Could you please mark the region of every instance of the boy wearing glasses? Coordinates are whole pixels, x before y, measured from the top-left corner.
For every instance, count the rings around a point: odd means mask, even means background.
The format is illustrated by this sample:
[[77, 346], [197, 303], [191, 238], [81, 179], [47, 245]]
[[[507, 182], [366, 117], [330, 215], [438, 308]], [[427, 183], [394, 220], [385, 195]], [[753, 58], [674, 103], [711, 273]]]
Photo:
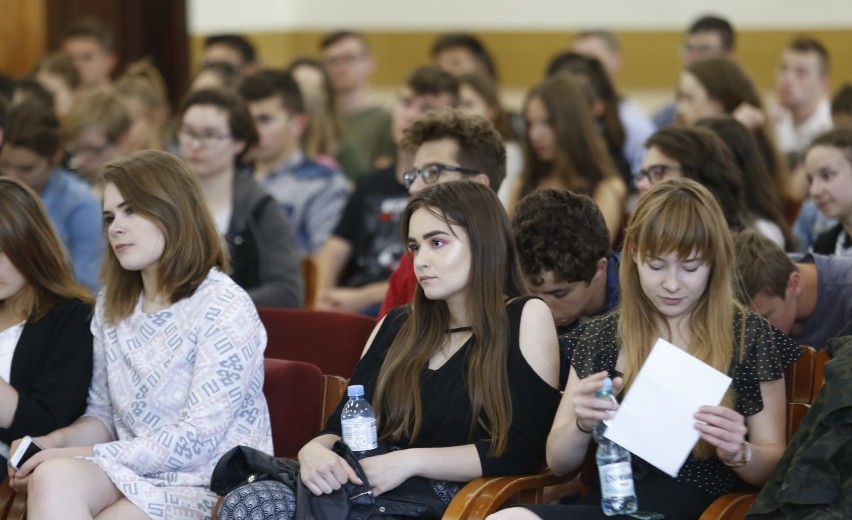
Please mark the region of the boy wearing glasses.
[[332, 80], [343, 136], [358, 144], [362, 149], [372, 168], [383, 168], [393, 164], [396, 152], [395, 144], [390, 131], [391, 121], [391, 113], [384, 107], [376, 104], [370, 91], [370, 78], [375, 67], [375, 63], [364, 35], [355, 31], [344, 30], [333, 32], [324, 37], [320, 44], [323, 60]]
[[305, 156], [302, 146], [308, 121], [302, 96], [297, 83], [289, 72], [278, 70], [265, 70], [244, 78], [238, 91], [246, 102], [259, 136], [259, 141], [249, 152], [253, 165], [253, 176], [281, 205], [296, 233], [297, 246], [302, 257], [316, 254], [334, 230], [349, 195], [349, 182], [343, 173]]
[[[735, 52], [736, 33], [732, 25], [726, 19], [715, 16], [702, 16], [693, 22], [684, 36], [684, 40], [679, 49], [684, 68], [695, 61], [709, 58], [722, 57], [733, 59]], [[677, 113], [675, 103], [671, 102], [659, 110], [653, 117], [653, 121], [657, 129], [675, 124]]]
[[99, 201], [102, 196], [103, 187], [100, 176], [103, 166], [128, 154], [131, 150], [127, 149], [127, 138], [133, 122], [125, 106], [115, 94], [103, 91], [94, 91], [83, 95], [72, 106], [69, 112], [62, 121], [63, 129], [63, 137], [72, 156], [71, 166], [77, 174], [89, 184], [93, 193]]
[[[401, 144], [402, 149], [414, 153], [413, 167], [404, 173], [405, 184], [411, 196], [429, 185], [462, 179], [468, 179], [485, 184], [497, 192], [506, 176], [506, 153], [503, 139], [490, 122], [480, 117], [467, 115], [455, 110], [444, 110], [423, 116], [405, 131]], [[411, 256], [403, 253], [399, 265], [391, 276], [388, 290], [378, 316], [383, 316], [394, 307], [411, 302], [417, 283]]]
[[[399, 216], [409, 200], [403, 177], [405, 172], [411, 168], [412, 153], [400, 150], [397, 154], [395, 165], [359, 176], [355, 190], [349, 198], [338, 225], [317, 256], [317, 298], [315, 309], [376, 315], [388, 287], [388, 279], [399, 262], [403, 250], [399, 235]], [[426, 113], [455, 105], [458, 100], [458, 82], [449, 74], [432, 67], [422, 67], [415, 70], [400, 89], [392, 120], [392, 132], [395, 142], [399, 142], [405, 130]]]

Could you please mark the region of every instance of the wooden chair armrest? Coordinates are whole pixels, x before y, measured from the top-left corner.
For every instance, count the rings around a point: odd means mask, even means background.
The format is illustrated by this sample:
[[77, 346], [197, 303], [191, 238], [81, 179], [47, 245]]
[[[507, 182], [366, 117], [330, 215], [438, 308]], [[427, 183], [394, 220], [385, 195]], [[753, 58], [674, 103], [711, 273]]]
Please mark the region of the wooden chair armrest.
[[9, 479], [8, 478], [0, 484], [0, 520], [24, 520], [26, 517], [26, 500], [27, 498], [25, 493], [18, 493], [11, 488]]
[[[452, 501], [443, 515], [442, 520], [479, 520], [496, 511], [509, 499], [515, 495], [519, 495], [519, 502], [524, 503], [540, 503], [543, 488], [568, 482], [579, 473], [575, 472], [562, 476], [557, 476], [547, 471], [532, 475], [501, 477], [485, 477], [476, 479], [470, 482], [462, 488]], [[214, 520], [224, 497], [219, 497], [214, 507], [210, 520]]]
[[722, 496], [715, 500], [704, 512], [699, 520], [742, 520], [757, 497], [757, 493], [730, 493]]
[[577, 476], [578, 471], [561, 476], [556, 476], [548, 470], [537, 474], [517, 476], [485, 478], [476, 479], [465, 486], [456, 496], [448, 507], [443, 516], [443, 520], [481, 520], [500, 509], [511, 498], [517, 496], [519, 503], [537, 504], [541, 502], [544, 487], [562, 484], [571, 480]]
[[468, 512], [474, 505], [480, 494], [492, 483], [503, 477], [481, 477], [473, 480], [463, 487], [455, 496], [444, 513], [442, 520], [460, 520], [464, 518], [468, 518]]
[[216, 520], [217, 515], [222, 503], [224, 499], [224, 496], [219, 496], [214, 507], [211, 515], [210, 520]]

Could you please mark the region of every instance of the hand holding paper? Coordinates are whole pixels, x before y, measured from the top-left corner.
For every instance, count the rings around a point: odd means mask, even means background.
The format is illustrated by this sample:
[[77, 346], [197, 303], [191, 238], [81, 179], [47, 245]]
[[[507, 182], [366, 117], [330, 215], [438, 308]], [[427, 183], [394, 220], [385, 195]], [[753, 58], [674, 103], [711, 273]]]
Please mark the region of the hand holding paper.
[[675, 478], [700, 435], [695, 428], [695, 415], [702, 405], [719, 405], [732, 379], [666, 341], [658, 339], [606, 432], [605, 436]]

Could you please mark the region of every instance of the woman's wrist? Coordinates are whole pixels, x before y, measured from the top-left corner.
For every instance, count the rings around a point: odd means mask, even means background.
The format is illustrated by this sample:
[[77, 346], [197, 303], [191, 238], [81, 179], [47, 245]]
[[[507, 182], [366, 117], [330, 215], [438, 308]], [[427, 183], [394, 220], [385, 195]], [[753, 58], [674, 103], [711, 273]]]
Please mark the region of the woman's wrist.
[[579, 419], [578, 417], [576, 420], [576, 426], [578, 430], [582, 433], [586, 434], [591, 435], [593, 431], [593, 427], [591, 428], [584, 428]]
[[743, 441], [738, 452], [730, 460], [721, 459], [726, 466], [733, 468], [737, 468], [745, 466], [751, 461], [752, 455], [751, 445], [747, 441]]

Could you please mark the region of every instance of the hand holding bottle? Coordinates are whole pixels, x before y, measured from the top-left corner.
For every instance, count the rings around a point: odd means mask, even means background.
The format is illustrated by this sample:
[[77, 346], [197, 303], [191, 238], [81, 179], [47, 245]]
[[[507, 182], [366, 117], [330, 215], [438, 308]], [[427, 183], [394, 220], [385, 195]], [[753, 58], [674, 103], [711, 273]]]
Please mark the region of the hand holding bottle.
[[[618, 404], [614, 399], [605, 401], [596, 397], [596, 392], [604, 386], [603, 381], [608, 378], [608, 374], [605, 370], [591, 375], [582, 380], [574, 393], [573, 399], [574, 411], [578, 428], [585, 433], [591, 433], [592, 429], [601, 421], [611, 419], [614, 413], [618, 408]], [[617, 394], [623, 383], [622, 378], [616, 378], [612, 381], [613, 395]]]

